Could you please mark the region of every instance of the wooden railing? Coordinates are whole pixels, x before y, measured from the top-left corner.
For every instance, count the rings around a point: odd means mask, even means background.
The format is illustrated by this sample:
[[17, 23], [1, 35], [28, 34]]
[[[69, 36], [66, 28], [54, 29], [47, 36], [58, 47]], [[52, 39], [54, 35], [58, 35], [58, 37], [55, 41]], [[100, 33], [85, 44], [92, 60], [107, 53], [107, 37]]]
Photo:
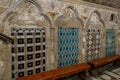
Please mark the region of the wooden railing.
[[10, 43], [14, 42], [14, 40], [6, 35], [2, 33], [0, 33], [0, 39], [4, 40], [2, 41], [10, 42]]
[[[53, 80], [68, 76], [74, 74], [76, 74], [81, 72], [85, 72], [86, 73], [90, 68], [90, 66], [88, 64], [84, 63], [80, 64], [78, 64], [66, 67], [62, 68], [60, 68], [53, 70], [45, 72], [37, 73], [39, 74], [34, 74], [32, 75], [19, 78], [16, 79], [18, 80]], [[85, 80], [87, 80], [86, 78]]]

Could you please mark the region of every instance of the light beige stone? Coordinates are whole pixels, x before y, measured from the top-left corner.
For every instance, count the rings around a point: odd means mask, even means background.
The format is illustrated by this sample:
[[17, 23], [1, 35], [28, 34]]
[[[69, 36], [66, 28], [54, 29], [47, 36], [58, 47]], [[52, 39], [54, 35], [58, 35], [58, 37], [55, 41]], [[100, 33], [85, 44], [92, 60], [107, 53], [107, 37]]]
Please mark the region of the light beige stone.
[[6, 9], [7, 8], [1, 7], [0, 8], [0, 14], [2, 14]]
[[[10, 37], [11, 35], [11, 28], [44, 28], [46, 31], [46, 56], [47, 60], [46, 62], [47, 70], [49, 70], [57, 68], [58, 58], [58, 33], [57, 28], [60, 27], [65, 27], [69, 28], [73, 27], [75, 28], [79, 28], [79, 47], [80, 45], [79, 51], [79, 55], [78, 57], [79, 63], [86, 62], [87, 48], [87, 43], [86, 34], [87, 36], [86, 30], [88, 27], [95, 28], [99, 28], [101, 31], [101, 39], [102, 37], [101, 45], [102, 43], [101, 50], [101, 56], [99, 57], [104, 57], [105, 55], [105, 51], [106, 47], [105, 42], [106, 42], [105, 29], [112, 28], [116, 27], [117, 31], [116, 35], [117, 37], [120, 35], [117, 35], [120, 30], [120, 10], [108, 7], [95, 4], [78, 0], [57, 0], [52, 3], [51, 0], [30, 0], [34, 2], [30, 3], [29, 4], [29, 0], [25, 4], [24, 0], [12, 0], [11, 1], [16, 4], [12, 4], [12, 6], [6, 5], [10, 7], [6, 10], [6, 8], [2, 7], [4, 6], [0, 7], [0, 17], [0, 23], [2, 23], [0, 26], [0, 32], [2, 32], [5, 34]], [[12, 44], [5, 43], [3, 40], [1, 44], [0, 42], [0, 80], [11, 80], [11, 49], [10, 45]], [[118, 37], [117, 39], [116, 37], [117, 44], [116, 42], [117, 48], [117, 50], [116, 51], [120, 53], [120, 41]], [[115, 14], [116, 17], [117, 17], [113, 22], [109, 22], [111, 14]], [[10, 1], [10, 0], [1, 0], [0, 3], [5, 2]], [[11, 4], [11, 2], [8, 2], [8, 4]], [[54, 7], [50, 4], [54, 4]], [[47, 4], [50, 3], [49, 5]]]

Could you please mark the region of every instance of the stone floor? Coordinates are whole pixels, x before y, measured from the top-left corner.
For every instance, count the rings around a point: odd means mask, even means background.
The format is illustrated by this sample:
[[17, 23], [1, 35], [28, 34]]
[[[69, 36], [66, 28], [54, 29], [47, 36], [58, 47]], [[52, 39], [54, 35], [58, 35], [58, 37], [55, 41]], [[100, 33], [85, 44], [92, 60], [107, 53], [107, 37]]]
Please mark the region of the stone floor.
[[81, 79], [80, 79], [78, 75], [71, 75], [73, 76], [69, 76], [64, 78], [56, 79], [59, 80], [83, 80]]
[[101, 75], [100, 75], [96, 78], [91, 76], [92, 80], [120, 80], [120, 67], [116, 68], [110, 68], [102, 72]]
[[[108, 67], [110, 68], [105, 67], [99, 70], [99, 74], [98, 77], [89, 76], [88, 80], [120, 80], [120, 67], [116, 66], [118, 67], [115, 66], [113, 67]], [[59, 80], [82, 80], [84, 79], [80, 79], [78, 75], [71, 75], [73, 76], [64, 77], [66, 78], [56, 79]], [[107, 68], [107, 69], [106, 70], [106, 68]]]

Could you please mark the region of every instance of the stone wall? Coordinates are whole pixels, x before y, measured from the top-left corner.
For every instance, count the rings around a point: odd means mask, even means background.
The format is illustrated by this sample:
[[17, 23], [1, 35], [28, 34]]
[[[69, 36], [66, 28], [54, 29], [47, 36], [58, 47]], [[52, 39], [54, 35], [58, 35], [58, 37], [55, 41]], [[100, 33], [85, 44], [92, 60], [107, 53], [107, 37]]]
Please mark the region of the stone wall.
[[[79, 28], [80, 32], [79, 39], [80, 39], [79, 44], [79, 55], [78, 57], [79, 63], [86, 62], [86, 52], [87, 48], [86, 35], [87, 35], [86, 30], [88, 28], [96, 28], [100, 29], [102, 34], [101, 35], [102, 40], [101, 51], [101, 57], [104, 57], [105, 55], [105, 46], [106, 38], [105, 33], [106, 29], [111, 28], [117, 29], [116, 30], [116, 37], [117, 35], [116, 41], [116, 45], [117, 47], [116, 52], [118, 55], [120, 48], [120, 39], [117, 37], [120, 36], [120, 27], [119, 29], [120, 23], [120, 15], [119, 10], [111, 8], [100, 7], [100, 5], [92, 4], [91, 7], [89, 3], [78, 4], [81, 3], [73, 0], [64, 0], [60, 1], [54, 0], [56, 1], [48, 0], [1, 0], [0, 3], [0, 32], [1, 32], [11, 37], [11, 28], [38, 28], [43, 27], [46, 29], [47, 33], [47, 54], [46, 52], [47, 56], [47, 70], [49, 70], [57, 68], [57, 63], [58, 49], [58, 45], [57, 40], [58, 42], [57, 28], [60, 27], [72, 27]], [[2, 48], [0, 52], [0, 60], [1, 60], [0, 65], [0, 71], [2, 67], [2, 74], [0, 74], [0, 80], [2, 75], [4, 79], [1, 80], [9, 80], [12, 78], [8, 77], [4, 77], [6, 76], [10, 76], [11, 74], [7, 72], [6, 71], [11, 71], [11, 61], [11, 53], [8, 53], [8, 49], [10, 50], [10, 48], [9, 48], [0, 47]], [[110, 19], [111, 15], [114, 15], [113, 19], [111, 22]], [[3, 66], [7, 66], [6, 70], [4, 71]], [[6, 44], [2, 44], [7, 47]], [[5, 55], [6, 57], [7, 58], [3, 58]], [[10, 60], [7, 59], [8, 56]], [[8, 60], [9, 62], [5, 62]], [[2, 59], [1, 56], [2, 56], [3, 56]], [[5, 64], [8, 63], [10, 64]]]
[[94, 0], [96, 1], [92, 0], [86, 0], [84, 1], [89, 1], [90, 2], [99, 4], [108, 6], [120, 9], [119, 2], [120, 4], [120, 1], [118, 0]]
[[10, 80], [11, 78], [11, 55], [12, 57], [11, 52], [10, 44], [5, 42], [1, 40], [0, 41], [0, 80]]

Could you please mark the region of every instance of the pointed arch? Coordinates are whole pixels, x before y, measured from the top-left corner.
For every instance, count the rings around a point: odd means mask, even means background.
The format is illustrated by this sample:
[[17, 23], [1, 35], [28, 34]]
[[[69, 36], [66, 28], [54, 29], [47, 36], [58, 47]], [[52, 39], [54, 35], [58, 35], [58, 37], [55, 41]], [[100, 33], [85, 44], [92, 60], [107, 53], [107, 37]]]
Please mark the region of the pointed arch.
[[87, 28], [90, 24], [90, 20], [93, 14], [95, 13], [97, 15], [98, 19], [101, 23], [104, 28], [105, 28], [105, 24], [103, 20], [102, 19], [100, 12], [96, 10], [95, 10], [90, 14], [85, 27]]
[[82, 26], [84, 26], [83, 18], [78, 16], [79, 14], [77, 10], [76, 10], [74, 6], [68, 6], [63, 10], [68, 9], [74, 10], [73, 11], [76, 17], [81, 23]]
[[[56, 61], [55, 65], [56, 64], [58, 64], [57, 67], [72, 65], [78, 63], [84, 62], [82, 57], [84, 56], [80, 53], [82, 53], [83, 42], [82, 41], [83, 34], [81, 33], [83, 33], [84, 25], [84, 19], [83, 19], [79, 17], [79, 13], [78, 12], [76, 8], [75, 10], [75, 7], [71, 5], [66, 6], [64, 9], [63, 7], [62, 14], [63, 15], [60, 15], [56, 18], [55, 23], [56, 33], [58, 33], [58, 34], [54, 36], [58, 38], [55, 38], [56, 44], [53, 45], [57, 46], [59, 46], [55, 48], [57, 49], [55, 49], [57, 54], [55, 54], [56, 58], [57, 59], [58, 57], [58, 61]], [[68, 64], [63, 65], [64, 63], [64, 62], [62, 63], [60, 59], [61, 58], [57, 56], [63, 55], [60, 50], [61, 50], [61, 46], [63, 42], [64, 42], [64, 39], [61, 39], [62, 36], [63, 38], [64, 36], [65, 40], [70, 40], [72, 39], [77, 41], [72, 43], [75, 43], [75, 45], [71, 45], [71, 43], [69, 42], [66, 43], [66, 41], [64, 46], [70, 45], [70, 47], [78, 46], [76, 47], [79, 47], [75, 50], [77, 51], [72, 50], [77, 53], [73, 53], [76, 54], [75, 59], [76, 59], [75, 62], [72, 61], [69, 61], [69, 58], [67, 61]], [[75, 35], [71, 36], [70, 33], [75, 33], [78, 35]], [[60, 33], [64, 33], [69, 35], [60, 35]], [[71, 60], [72, 60], [70, 54], [68, 54], [68, 57], [70, 57]], [[67, 49], [64, 47], [63, 47], [65, 51]], [[69, 52], [70, 50], [69, 48], [67, 51]], [[77, 36], [75, 37], [73, 39], [73, 36]], [[71, 62], [72, 62], [74, 63], [68, 63]], [[60, 43], [61, 41], [62, 43]], [[79, 45], [76, 45], [77, 44]], [[59, 51], [61, 52], [58, 52]]]
[[[50, 49], [49, 45], [51, 45], [50, 37], [51, 31], [50, 33], [50, 29], [52, 26], [51, 21], [48, 16], [48, 15], [42, 12], [42, 8], [41, 5], [38, 0], [21, 0], [19, 1], [12, 5], [14, 6], [10, 7], [11, 8], [7, 10], [6, 15], [3, 19], [2, 21], [4, 25], [3, 24], [3, 28], [6, 30], [6, 34], [8, 34], [10, 36], [12, 35], [9, 33], [13, 32], [13, 30], [13, 29], [11, 30], [10, 28], [14, 28], [13, 27], [17, 29], [18, 27], [20, 31], [21, 29], [23, 32], [21, 33], [24, 33], [25, 30], [22, 30], [22, 28], [25, 29], [25, 28], [27, 29], [28, 28], [32, 30], [33, 29], [36, 33], [37, 31], [38, 28], [38, 33], [43, 32], [45, 36], [44, 39], [45, 43], [46, 42], [45, 46], [46, 48], [45, 47], [46, 53], [44, 54], [49, 53], [46, 55], [46, 59], [47, 59], [45, 63], [48, 63], [50, 64], [47, 64], [45, 65], [46, 69], [46, 70], [50, 68], [47, 66], [51, 64], [50, 63], [49, 56]], [[30, 15], [25, 14], [24, 15], [24, 10], [26, 13], [30, 13], [26, 10], [29, 9], [31, 11], [30, 14]], [[17, 21], [12, 23], [11, 24], [12, 20], [11, 22], [10, 19], [15, 20], [13, 21]], [[7, 30], [5, 28], [5, 27], [8, 28], [9, 31], [7, 33]], [[22, 14], [24, 19], [21, 18], [21, 17]], [[27, 23], [27, 19], [29, 23], [30, 21], [30, 23], [31, 24]], [[38, 38], [37, 39], [34, 37], [33, 37], [36, 41]], [[26, 19], [25, 15], [28, 17]], [[29, 7], [28, 5], [30, 5], [30, 9]], [[35, 15], [31, 15], [32, 14], [36, 14]], [[18, 21], [22, 21], [20, 22], [16, 22]], [[39, 36], [40, 38], [42, 37], [40, 36]], [[34, 35], [37, 36], [36, 34]], [[27, 8], [26, 6], [27, 4]], [[32, 9], [31, 7], [32, 5]], [[34, 11], [35, 9], [35, 13]], [[17, 20], [16, 18], [17, 16]], [[20, 18], [18, 18], [19, 16]], [[42, 23], [43, 21], [43, 25]], [[20, 25], [18, 24], [20, 23]], [[19, 32], [15, 32], [17, 33]]]
[[[87, 42], [85, 44], [86, 47], [84, 48], [87, 50], [86, 54], [86, 58], [87, 62], [88, 62], [95, 59], [99, 58], [104, 57], [104, 51], [105, 51], [103, 47], [104, 47], [104, 39], [106, 38], [103, 37], [104, 33], [105, 27], [104, 21], [102, 20], [100, 12], [96, 10], [94, 10], [89, 16], [87, 20], [86, 27], [85, 25], [86, 29], [86, 34], [84, 35], [88, 36], [86, 38]], [[98, 43], [95, 43], [96, 42]], [[98, 48], [95, 48], [96, 47]], [[93, 55], [95, 56], [92, 56]]]
[[109, 21], [107, 22], [111, 21], [117, 24], [118, 25], [119, 24], [118, 19], [118, 18], [117, 14], [113, 13], [111, 13], [111, 15], [109, 17]]
[[113, 13], [112, 12], [109, 16], [109, 18], [105, 25], [106, 27], [106, 29], [112, 28], [116, 29], [120, 28], [119, 27], [118, 17], [117, 14]]
[[[75, 17], [80, 23], [82, 27], [83, 30], [84, 24], [84, 20], [81, 16], [80, 18], [79, 15], [77, 14], [79, 14], [77, 10], [76, 10], [74, 6], [68, 5], [70, 6], [66, 6], [63, 10], [64, 13], [66, 9], [68, 9], [72, 10], [75, 16]], [[55, 23], [55, 24], [59, 22], [59, 20], [63, 18], [64, 14], [63, 14], [61, 15], [60, 15], [56, 18]]]
[[[119, 22], [118, 22], [118, 16], [115, 13], [112, 13], [109, 15], [109, 20], [106, 22], [106, 45], [105, 46], [106, 46], [106, 56], [110, 56], [110, 55], [117, 54], [119, 53], [119, 38], [118, 38], [118, 35], [119, 35]], [[107, 46], [110, 45], [111, 47]], [[112, 49], [112, 50], [111, 49]], [[111, 50], [111, 51], [110, 50]]]
[[3, 24], [9, 17], [10, 19], [10, 16], [16, 13], [15, 10], [15, 9], [21, 7], [19, 6], [26, 4], [24, 3], [29, 3], [27, 2], [34, 4], [32, 5], [36, 6], [39, 12], [39, 15], [43, 16], [49, 23], [51, 28], [52, 24], [52, 23], [49, 17], [47, 16], [49, 15], [47, 15], [42, 12], [42, 8], [40, 2], [37, 0], [21, 0], [19, 1], [14, 4], [12, 5], [14, 6], [10, 6], [12, 7], [5, 12], [5, 15], [2, 19]]

